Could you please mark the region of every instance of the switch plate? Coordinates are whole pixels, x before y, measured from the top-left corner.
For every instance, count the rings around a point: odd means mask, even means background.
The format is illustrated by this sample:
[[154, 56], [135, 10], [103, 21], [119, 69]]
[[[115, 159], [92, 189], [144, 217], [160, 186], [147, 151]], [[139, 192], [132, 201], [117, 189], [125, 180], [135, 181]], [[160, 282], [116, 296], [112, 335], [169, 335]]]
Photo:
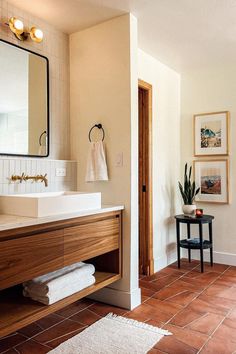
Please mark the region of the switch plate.
[[116, 158], [115, 165], [117, 167], [122, 167], [123, 165], [123, 152], [120, 152], [116, 154]]
[[59, 177], [65, 177], [66, 175], [66, 168], [56, 168], [56, 176]]

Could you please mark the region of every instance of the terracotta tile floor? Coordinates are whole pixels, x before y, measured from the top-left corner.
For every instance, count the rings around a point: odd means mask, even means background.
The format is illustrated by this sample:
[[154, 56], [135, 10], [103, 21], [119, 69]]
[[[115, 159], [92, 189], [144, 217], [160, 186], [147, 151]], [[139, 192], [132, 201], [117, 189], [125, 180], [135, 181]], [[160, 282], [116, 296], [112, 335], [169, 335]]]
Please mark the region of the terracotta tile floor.
[[165, 337], [155, 345], [149, 354], [158, 354], [162, 353], [175, 354], [193, 354], [197, 353], [208, 354], [225, 354], [236, 353], [236, 267], [231, 267], [224, 265], [216, 264], [212, 267], [205, 265], [205, 272], [201, 275], [198, 261], [193, 261], [190, 265], [186, 260], [182, 260], [181, 270], [178, 270], [177, 265], [173, 264], [150, 277], [141, 277], [140, 282], [142, 293], [142, 304], [133, 311], [127, 311], [123, 309], [84, 299], [60, 311], [32, 324], [27, 327], [0, 340], [0, 353], [15, 354], [42, 354], [46, 353], [71, 337], [77, 334], [106, 314], [111, 312], [168, 329], [174, 335]]

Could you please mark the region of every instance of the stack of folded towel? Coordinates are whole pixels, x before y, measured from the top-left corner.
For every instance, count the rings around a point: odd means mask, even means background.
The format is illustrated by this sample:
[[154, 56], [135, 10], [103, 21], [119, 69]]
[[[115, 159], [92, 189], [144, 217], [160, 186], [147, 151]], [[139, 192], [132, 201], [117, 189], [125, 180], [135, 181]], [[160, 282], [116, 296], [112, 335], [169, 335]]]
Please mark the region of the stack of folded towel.
[[95, 269], [93, 265], [79, 262], [56, 271], [38, 277], [24, 283], [23, 284], [23, 296], [29, 297], [46, 305], [50, 305], [87, 287], [95, 283], [95, 277], [93, 276]]

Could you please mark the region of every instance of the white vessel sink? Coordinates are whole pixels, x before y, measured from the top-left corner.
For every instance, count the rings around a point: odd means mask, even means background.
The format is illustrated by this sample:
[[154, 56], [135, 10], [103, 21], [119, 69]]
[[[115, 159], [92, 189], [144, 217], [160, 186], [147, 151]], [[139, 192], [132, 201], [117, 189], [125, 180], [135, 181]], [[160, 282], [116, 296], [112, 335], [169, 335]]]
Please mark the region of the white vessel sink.
[[67, 213], [71, 213], [81, 211], [101, 209], [101, 193], [73, 192], [50, 192], [48, 193], [34, 193], [30, 194], [8, 195], [4, 195], [0, 196], [0, 213], [20, 216], [37, 217], [42, 217], [61, 214]]

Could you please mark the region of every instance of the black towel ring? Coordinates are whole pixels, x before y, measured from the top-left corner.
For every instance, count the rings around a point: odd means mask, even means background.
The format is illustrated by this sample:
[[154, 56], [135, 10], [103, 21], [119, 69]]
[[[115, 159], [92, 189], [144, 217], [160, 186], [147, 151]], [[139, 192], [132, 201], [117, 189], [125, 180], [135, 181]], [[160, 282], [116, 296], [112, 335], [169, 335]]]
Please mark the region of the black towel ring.
[[103, 142], [105, 137], [105, 132], [101, 123], [98, 124], [95, 124], [90, 130], [88, 135], [90, 143], [91, 141], [91, 133], [94, 128], [98, 128], [98, 129], [102, 130], [103, 135], [102, 140]]
[[42, 138], [45, 133], [47, 136], [47, 132], [45, 131], [43, 131], [40, 136], [39, 139], [39, 145], [42, 146]]

